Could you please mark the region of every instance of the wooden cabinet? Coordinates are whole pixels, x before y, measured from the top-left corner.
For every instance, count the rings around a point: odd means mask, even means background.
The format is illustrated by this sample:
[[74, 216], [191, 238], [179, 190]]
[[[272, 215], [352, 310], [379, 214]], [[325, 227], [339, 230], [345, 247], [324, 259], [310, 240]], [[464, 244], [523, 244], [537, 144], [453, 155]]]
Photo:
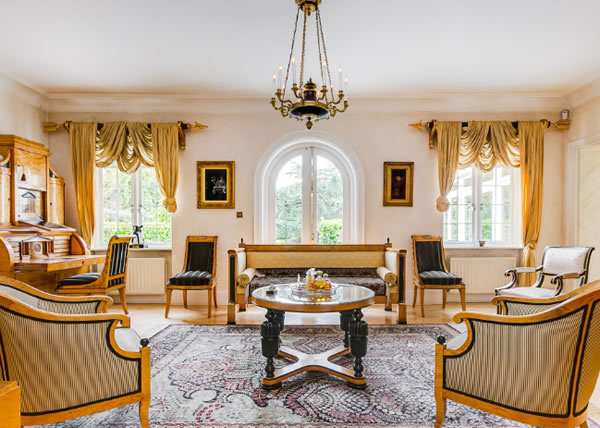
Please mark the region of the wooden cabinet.
[[20, 389], [16, 382], [12, 381], [5, 382], [0, 380], [0, 419], [1, 417], [0, 426], [7, 428], [21, 428], [20, 407]]
[[61, 176], [56, 175], [49, 165], [49, 150], [41, 144], [13, 135], [0, 135], [0, 226], [10, 224], [15, 225], [21, 222], [49, 222], [64, 225], [64, 181]]
[[48, 184], [47, 199], [47, 221], [57, 224], [64, 224], [64, 179], [61, 177], [56, 175], [52, 169], [50, 169], [50, 175]]

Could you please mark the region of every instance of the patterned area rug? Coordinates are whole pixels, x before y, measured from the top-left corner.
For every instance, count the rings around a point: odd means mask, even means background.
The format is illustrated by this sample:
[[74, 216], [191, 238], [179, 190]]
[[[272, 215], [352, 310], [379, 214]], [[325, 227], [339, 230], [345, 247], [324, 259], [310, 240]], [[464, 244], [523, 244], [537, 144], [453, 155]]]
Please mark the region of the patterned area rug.
[[[441, 334], [449, 338], [457, 334], [457, 330], [445, 325], [369, 326], [369, 350], [364, 362], [368, 388], [362, 391], [350, 389], [342, 380], [316, 372], [304, 373], [283, 382], [282, 389], [269, 392], [262, 389], [260, 382], [265, 363], [262, 356], [259, 327], [172, 325], [163, 330], [151, 339], [152, 355], [152, 400], [150, 408], [150, 425], [155, 428], [210, 427], [300, 427], [307, 428], [319, 426], [338, 427], [433, 427], [435, 419], [434, 380], [434, 339]], [[316, 353], [341, 344], [343, 336], [339, 327], [286, 327], [282, 337], [283, 344], [305, 352]], [[139, 427], [138, 405], [131, 405], [52, 426], [58, 428], [122, 428]], [[526, 426], [449, 401], [444, 427], [478, 428], [485, 427], [522, 427]], [[352, 358], [343, 357], [336, 361], [351, 368]], [[285, 362], [281, 360], [276, 363], [280, 366]], [[594, 422], [589, 427], [599, 427]]]

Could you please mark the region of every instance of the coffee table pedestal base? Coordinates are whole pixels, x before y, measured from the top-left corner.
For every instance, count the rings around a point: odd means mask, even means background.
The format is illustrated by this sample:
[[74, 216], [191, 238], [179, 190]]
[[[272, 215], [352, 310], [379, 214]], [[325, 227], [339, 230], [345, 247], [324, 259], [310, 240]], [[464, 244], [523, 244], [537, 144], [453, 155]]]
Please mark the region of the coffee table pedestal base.
[[343, 346], [340, 346], [328, 351], [316, 354], [308, 354], [286, 347], [281, 347], [277, 355], [290, 360], [294, 363], [280, 369], [275, 369], [273, 377], [263, 377], [262, 382], [263, 388], [269, 390], [278, 389], [281, 385], [281, 381], [306, 371], [317, 371], [326, 373], [344, 379], [350, 387], [357, 389], [362, 389], [366, 388], [366, 380], [364, 376], [358, 377], [354, 375], [354, 371], [331, 362], [340, 357], [350, 354], [350, 349]]

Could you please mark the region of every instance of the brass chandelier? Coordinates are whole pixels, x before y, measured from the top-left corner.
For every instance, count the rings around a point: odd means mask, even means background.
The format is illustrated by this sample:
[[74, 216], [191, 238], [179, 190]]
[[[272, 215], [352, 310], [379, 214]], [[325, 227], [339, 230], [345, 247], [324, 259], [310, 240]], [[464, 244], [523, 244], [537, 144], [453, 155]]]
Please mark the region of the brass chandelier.
[[[282, 80], [282, 73], [283, 69], [280, 65], [278, 73], [273, 75], [273, 95], [271, 99], [271, 103], [275, 110], [279, 110], [283, 117], [291, 117], [305, 122], [307, 128], [311, 129], [314, 121], [328, 119], [346, 111], [349, 104], [342, 88], [343, 83], [347, 86], [347, 77], [343, 81], [342, 70], [338, 70], [339, 80], [337, 100], [334, 95], [334, 89], [331, 77], [319, 9], [320, 0], [294, 0], [298, 6], [289, 58], [285, 74], [285, 79]], [[304, 72], [307, 19], [314, 12], [316, 29], [320, 74], [322, 85], [319, 91], [316, 84], [310, 78], [304, 83]], [[296, 79], [296, 62], [293, 55], [298, 23], [301, 11], [303, 15], [302, 40], [300, 63], [300, 71], [299, 84]], [[291, 90], [293, 97], [286, 98], [286, 91], [290, 77], [290, 71], [292, 83]]]

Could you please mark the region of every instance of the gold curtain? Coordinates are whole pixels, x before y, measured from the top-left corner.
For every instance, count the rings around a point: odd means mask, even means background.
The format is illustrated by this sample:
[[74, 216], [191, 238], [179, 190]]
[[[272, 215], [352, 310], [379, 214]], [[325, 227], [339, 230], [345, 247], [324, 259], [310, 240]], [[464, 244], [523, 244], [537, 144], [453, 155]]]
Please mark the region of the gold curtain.
[[[543, 194], [544, 131], [548, 125], [547, 121], [527, 121], [518, 123], [518, 130], [520, 142], [521, 169], [521, 192], [522, 238], [524, 247], [522, 257], [522, 261], [525, 266], [535, 267], [535, 260], [533, 252], [536, 248], [541, 226]], [[535, 274], [527, 274], [524, 285], [532, 284]]]
[[520, 162], [519, 155], [519, 142], [516, 131], [510, 122], [506, 121], [474, 121], [469, 122], [467, 130], [462, 135], [461, 139], [459, 159], [459, 168], [465, 168], [475, 164], [478, 168], [484, 172], [490, 172], [499, 161], [506, 166], [518, 167]]
[[183, 138], [183, 132], [177, 123], [153, 123], [151, 127], [152, 147], [154, 157], [155, 169], [157, 178], [161, 191], [165, 197], [163, 204], [168, 212], [174, 213], [177, 208], [175, 197], [178, 183], [178, 149], [180, 138]]
[[71, 150], [72, 162], [72, 169], [74, 180], [75, 194], [82, 238], [90, 247], [95, 225], [94, 200], [94, 169], [96, 149], [97, 123], [79, 123], [73, 122], [69, 129], [69, 138]]
[[431, 131], [430, 138], [437, 139], [438, 145], [438, 175], [440, 194], [436, 201], [436, 207], [438, 211], [443, 212], [448, 210], [449, 206], [447, 195], [451, 189], [455, 178], [459, 160], [459, 149], [461, 141], [461, 135], [462, 127], [461, 122], [436, 122]]
[[131, 174], [137, 170], [141, 164], [149, 167], [154, 166], [152, 144], [152, 136], [150, 128], [147, 123], [127, 122], [109, 122], [104, 124], [99, 133], [96, 145], [96, 166], [102, 168], [107, 167], [116, 162], [119, 169], [123, 172]]

